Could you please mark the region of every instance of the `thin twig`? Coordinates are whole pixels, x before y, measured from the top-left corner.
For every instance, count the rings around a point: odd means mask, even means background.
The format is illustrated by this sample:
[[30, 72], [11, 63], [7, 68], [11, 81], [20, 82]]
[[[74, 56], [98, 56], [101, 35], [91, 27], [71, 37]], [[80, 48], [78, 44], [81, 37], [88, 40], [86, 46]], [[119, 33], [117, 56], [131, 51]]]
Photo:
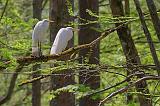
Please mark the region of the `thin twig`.
[[99, 93], [103, 92], [118, 86], [124, 83], [133, 77], [137, 75], [141, 75], [145, 73], [141, 73], [139, 72], [137, 73], [131, 74], [127, 76], [124, 80], [120, 82], [115, 84], [115, 85], [108, 87], [105, 88], [101, 90], [95, 91], [97, 92], [90, 93], [84, 96], [91, 96], [96, 94]]

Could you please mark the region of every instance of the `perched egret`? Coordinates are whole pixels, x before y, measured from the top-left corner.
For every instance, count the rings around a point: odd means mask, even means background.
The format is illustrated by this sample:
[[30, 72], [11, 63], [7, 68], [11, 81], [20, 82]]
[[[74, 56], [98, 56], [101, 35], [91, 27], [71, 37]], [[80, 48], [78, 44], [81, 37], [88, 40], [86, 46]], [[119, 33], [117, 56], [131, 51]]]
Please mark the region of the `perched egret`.
[[74, 31], [78, 30], [71, 27], [67, 27], [65, 28], [61, 28], [58, 32], [53, 43], [50, 53], [51, 55], [55, 54], [59, 54], [60, 53], [67, 47], [68, 41], [72, 39], [73, 35], [73, 31]]
[[38, 22], [35, 26], [32, 34], [32, 55], [34, 56], [38, 56], [40, 52], [39, 47], [40, 49], [41, 44], [44, 40], [45, 32], [46, 34], [48, 27], [49, 29], [49, 22], [53, 22], [55, 21], [46, 20], [48, 19], [43, 19], [43, 20]]

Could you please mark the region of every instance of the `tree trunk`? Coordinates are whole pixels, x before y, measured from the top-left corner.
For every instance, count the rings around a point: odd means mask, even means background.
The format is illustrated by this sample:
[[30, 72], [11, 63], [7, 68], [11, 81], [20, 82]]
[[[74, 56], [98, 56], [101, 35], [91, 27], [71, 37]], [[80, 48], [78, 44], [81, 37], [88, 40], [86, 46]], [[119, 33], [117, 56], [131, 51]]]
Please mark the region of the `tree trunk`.
[[[129, 0], [125, 0], [125, 16], [129, 17], [130, 15], [130, 5], [129, 2], [130, 4]], [[129, 103], [133, 101], [133, 95], [129, 93], [128, 92], [126, 96], [127, 102], [128, 103]], [[131, 25], [130, 24], [128, 25], [126, 25], [126, 29], [125, 30], [127, 31], [127, 35], [130, 36], [131, 36], [131, 27], [130, 29]], [[127, 71], [127, 75], [130, 75], [130, 73], [131, 72]], [[130, 83], [130, 80], [127, 82]], [[132, 40], [132, 42], [133, 42], [133, 41]], [[130, 91], [130, 90], [129, 89], [129, 91]]]
[[153, 0], [146, 0], [148, 7], [151, 17], [153, 23], [157, 36], [160, 42], [160, 22], [157, 12], [156, 7]]
[[33, 18], [38, 18], [36, 19], [41, 20], [42, 8], [42, 4], [43, 0], [33, 0], [33, 4], [32, 2], [33, 8]]
[[[67, 4], [67, 0], [50, 0], [50, 20], [52, 20], [55, 22], [50, 25], [50, 36], [51, 46], [53, 42], [59, 29], [62, 27], [66, 26], [70, 21], [74, 21], [71, 18], [71, 16], [69, 16]], [[61, 93], [60, 95], [50, 101], [50, 106], [75, 106], [75, 97], [73, 93]], [[61, 75], [59, 76], [51, 76], [51, 91], [59, 88], [64, 87], [68, 85], [73, 84], [75, 83], [73, 75], [69, 76], [65, 76]], [[72, 47], [74, 42], [73, 37], [71, 41], [70, 39], [68, 46], [67, 44], [67, 48], [68, 48]], [[72, 70], [67, 70], [61, 73], [62, 74], [67, 74], [72, 72]], [[73, 7], [73, 0], [69, 0], [72, 5]], [[65, 60], [69, 58], [66, 57], [65, 59], [64, 58], [61, 60]], [[53, 74], [55, 74], [54, 72]]]
[[[130, 34], [128, 34], [128, 30], [129, 30], [127, 25], [124, 25], [123, 27], [117, 30], [118, 35], [121, 42], [121, 43], [123, 50], [124, 53], [126, 58], [128, 70], [129, 71], [128, 73], [140, 72], [142, 70], [132, 68], [133, 65], [139, 65], [141, 64], [140, 59], [138, 55], [138, 53], [134, 43]], [[148, 90], [146, 81], [144, 81], [136, 85], [136, 87], [137, 91], [142, 93], [142, 94], [138, 94], [139, 101], [141, 106], [152, 106], [152, 104], [150, 96], [145, 96], [144, 94], [149, 94], [149, 90]], [[110, 6], [112, 11], [113, 17], [117, 17], [124, 16], [124, 12], [123, 5], [121, 0], [110, 0]], [[144, 76], [142, 75], [138, 76], [136, 76], [140, 78]], [[118, 26], [121, 24], [116, 24], [116, 26]]]
[[[39, 80], [35, 81], [32, 83], [32, 106], [41, 106], [41, 81]], [[32, 77], [33, 79], [39, 77], [40, 75], [40, 71], [38, 71], [36, 70], [40, 69], [40, 64], [37, 64], [33, 66], [33, 71], [34, 71], [36, 72], [33, 72]]]
[[[95, 21], [97, 20], [97, 18], [89, 15], [86, 11], [87, 8], [98, 15], [99, 9], [98, 4], [98, 0], [79, 0], [79, 14], [81, 18], [86, 20]], [[95, 39], [99, 36], [99, 33], [92, 29], [90, 28], [93, 27], [98, 28], [99, 26], [99, 24], [91, 24], [87, 25], [79, 26], [80, 29], [79, 34], [78, 40], [79, 45], [89, 43]], [[89, 86], [93, 89], [96, 89], [100, 87], [100, 76], [98, 72], [93, 72], [86, 75], [88, 76], [84, 76], [82, 75], [86, 72], [82, 71], [84, 72], [80, 72], [79, 83], [81, 84], [85, 84]], [[81, 63], [84, 63], [84, 60], [87, 56], [89, 59], [89, 64], [98, 64], [99, 62], [99, 42], [92, 50], [90, 49], [84, 49], [79, 52], [79, 56], [82, 58], [78, 61]], [[98, 106], [99, 100], [92, 100], [91, 98], [85, 97], [80, 100], [80, 106]], [[87, 23], [87, 21], [81, 20], [80, 19], [80, 23]], [[88, 78], [87, 80], [85, 79]], [[97, 76], [94, 76], [95, 75]]]
[[[32, 83], [32, 106], [41, 106], [41, 82], [42, 81], [38, 80]], [[42, 1], [44, 0], [33, 0], [33, 18], [38, 18], [36, 19], [41, 20], [42, 8]], [[39, 73], [40, 75], [40, 71], [36, 71], [40, 68], [40, 64], [37, 64], [33, 66], [33, 71], [35, 71], [32, 76], [34, 78], [36, 78], [40, 76]], [[41, 54], [42, 53], [38, 53], [36, 54]], [[41, 52], [40, 50], [39, 52]], [[36, 55], [38, 56], [40, 55]]]
[[156, 66], [158, 75], [160, 75], [160, 65], [157, 54], [155, 49], [151, 35], [149, 31], [145, 22], [145, 19], [142, 11], [140, 7], [140, 3], [139, 0], [134, 0], [134, 2], [136, 6], [137, 11], [139, 15], [139, 16], [142, 26], [144, 33], [147, 39], [147, 41], [149, 45], [152, 56], [153, 59]]

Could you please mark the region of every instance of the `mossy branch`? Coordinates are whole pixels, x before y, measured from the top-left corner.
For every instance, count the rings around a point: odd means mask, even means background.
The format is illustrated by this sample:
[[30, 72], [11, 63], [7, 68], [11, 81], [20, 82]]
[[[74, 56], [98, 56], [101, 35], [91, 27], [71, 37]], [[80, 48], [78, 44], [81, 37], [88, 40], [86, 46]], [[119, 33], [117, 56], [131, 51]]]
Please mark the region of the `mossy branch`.
[[[92, 48], [94, 46], [101, 40], [111, 33], [117, 30], [118, 29], [119, 29], [125, 25], [123, 24], [119, 25], [118, 27], [110, 28], [112, 29], [107, 29], [105, 32], [101, 33], [100, 37], [99, 37], [93, 41], [87, 44], [79, 45], [75, 47], [73, 47], [57, 55], [48, 55], [37, 57], [31, 57], [33, 56], [19, 58], [18, 57], [17, 62], [20, 64], [24, 63], [22, 64], [26, 63], [24, 64], [29, 64], [37, 62], [46, 62], [50, 60], [62, 58], [66, 56], [68, 56], [74, 53], [83, 49], [90, 48]], [[126, 22], [125, 24], [127, 24]]]

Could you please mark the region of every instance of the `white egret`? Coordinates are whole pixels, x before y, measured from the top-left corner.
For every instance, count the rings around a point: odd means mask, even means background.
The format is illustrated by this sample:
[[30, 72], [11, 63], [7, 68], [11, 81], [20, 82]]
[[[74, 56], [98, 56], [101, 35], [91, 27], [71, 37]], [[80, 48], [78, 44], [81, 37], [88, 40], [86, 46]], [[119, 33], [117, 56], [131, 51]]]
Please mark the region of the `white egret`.
[[50, 53], [51, 55], [55, 54], [59, 54], [60, 53], [67, 47], [68, 41], [72, 39], [73, 35], [73, 31], [74, 31], [78, 30], [71, 27], [67, 27], [65, 28], [61, 28], [58, 32], [53, 43]]
[[44, 40], [44, 38], [48, 28], [49, 28], [49, 22], [53, 22], [55, 21], [46, 20], [48, 19], [43, 19], [43, 20], [38, 22], [35, 26], [32, 34], [32, 55], [35, 56], [39, 55], [40, 51], [39, 49], [41, 45], [41, 44]]

